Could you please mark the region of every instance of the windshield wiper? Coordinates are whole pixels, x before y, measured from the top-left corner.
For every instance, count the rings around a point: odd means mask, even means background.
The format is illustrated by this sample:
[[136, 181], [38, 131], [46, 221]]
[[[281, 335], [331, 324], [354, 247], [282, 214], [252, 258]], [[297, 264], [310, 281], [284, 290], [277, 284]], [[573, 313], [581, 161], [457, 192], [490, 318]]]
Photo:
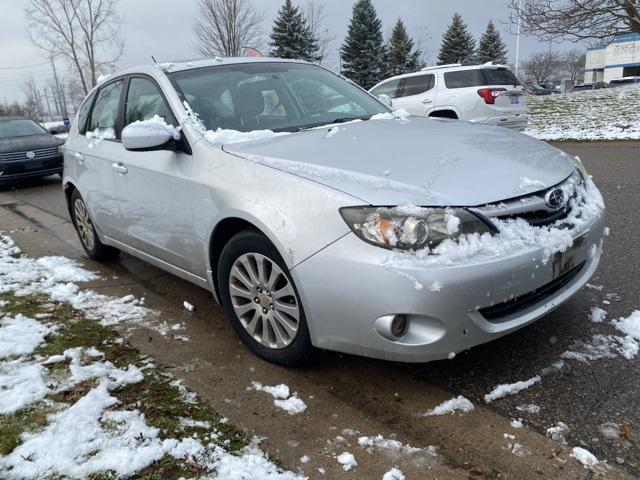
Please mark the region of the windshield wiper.
[[351, 121], [360, 120], [364, 121], [369, 120], [372, 116], [365, 116], [363, 117], [342, 117], [328, 121], [325, 121], [306, 125], [295, 127], [291, 127], [279, 129], [273, 131], [283, 131], [298, 132], [314, 128], [333, 124], [346, 123]]

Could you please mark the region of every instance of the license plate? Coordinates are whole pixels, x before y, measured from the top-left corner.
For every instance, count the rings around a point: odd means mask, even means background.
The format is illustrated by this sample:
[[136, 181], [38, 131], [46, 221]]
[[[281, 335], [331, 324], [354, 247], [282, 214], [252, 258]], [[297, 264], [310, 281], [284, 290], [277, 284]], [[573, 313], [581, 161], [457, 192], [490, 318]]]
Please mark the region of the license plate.
[[512, 97], [511, 99], [511, 103], [512, 105], [515, 104], [519, 104], [519, 98], [517, 97]]
[[24, 169], [28, 171], [41, 169], [43, 168], [43, 164], [42, 160], [31, 160], [33, 161], [28, 161], [24, 162]]

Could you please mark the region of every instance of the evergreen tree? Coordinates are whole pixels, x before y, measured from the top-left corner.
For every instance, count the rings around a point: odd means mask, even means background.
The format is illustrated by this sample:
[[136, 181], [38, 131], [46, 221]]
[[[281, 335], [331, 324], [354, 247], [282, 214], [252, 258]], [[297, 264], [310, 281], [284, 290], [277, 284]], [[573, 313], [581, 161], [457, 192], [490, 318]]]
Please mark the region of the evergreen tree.
[[354, 6], [347, 36], [341, 48], [342, 72], [345, 76], [367, 90], [384, 78], [385, 70], [386, 49], [383, 40], [381, 24], [371, 0], [357, 0]]
[[494, 26], [493, 21], [489, 21], [487, 28], [480, 40], [476, 56], [478, 63], [496, 62], [502, 64], [508, 63], [506, 57], [507, 49], [499, 33]]
[[280, 58], [300, 59], [310, 61], [317, 61], [321, 60], [319, 44], [317, 39], [313, 35], [304, 16], [298, 7], [293, 5], [291, 0], [285, 0], [285, 2], [279, 11], [270, 36], [271, 55]]
[[458, 13], [455, 13], [453, 17], [452, 22], [443, 36], [440, 53], [438, 57], [438, 65], [456, 63], [468, 63], [474, 61], [475, 41], [472, 35], [468, 32], [467, 27]]
[[401, 19], [397, 20], [387, 46], [387, 75], [392, 76], [415, 71], [423, 67], [423, 65], [420, 60], [421, 50], [414, 50], [414, 43], [407, 33], [405, 26]]

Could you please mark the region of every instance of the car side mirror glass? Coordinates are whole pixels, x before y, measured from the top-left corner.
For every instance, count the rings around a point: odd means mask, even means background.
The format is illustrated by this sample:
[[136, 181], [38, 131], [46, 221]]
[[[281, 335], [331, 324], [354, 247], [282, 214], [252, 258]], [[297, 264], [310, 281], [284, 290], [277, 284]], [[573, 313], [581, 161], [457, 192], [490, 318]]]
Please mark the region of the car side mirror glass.
[[125, 149], [133, 151], [141, 151], [159, 149], [167, 144], [172, 140], [179, 140], [180, 135], [173, 126], [159, 122], [150, 120], [146, 121], [135, 122], [126, 126], [122, 132], [122, 143]]
[[391, 98], [389, 95], [385, 94], [379, 94], [378, 96], [377, 94], [377, 99], [382, 103], [388, 107], [391, 108], [393, 107], [393, 103]]

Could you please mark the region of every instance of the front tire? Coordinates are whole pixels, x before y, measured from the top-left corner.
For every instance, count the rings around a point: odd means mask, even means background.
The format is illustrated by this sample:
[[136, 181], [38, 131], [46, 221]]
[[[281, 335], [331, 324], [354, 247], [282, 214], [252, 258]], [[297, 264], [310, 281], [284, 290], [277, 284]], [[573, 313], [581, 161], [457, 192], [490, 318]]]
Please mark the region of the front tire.
[[73, 190], [70, 201], [71, 207], [70, 209], [73, 222], [82, 246], [88, 256], [92, 259], [98, 261], [105, 261], [112, 260], [118, 257], [120, 250], [103, 244], [98, 237], [87, 207], [78, 191]]
[[306, 319], [297, 289], [283, 259], [268, 239], [258, 232], [247, 230], [236, 235], [226, 244], [222, 252], [218, 268], [218, 283], [222, 303], [227, 317], [237, 335], [254, 354], [270, 362], [286, 366], [296, 366], [308, 361], [314, 350], [311, 343]]

